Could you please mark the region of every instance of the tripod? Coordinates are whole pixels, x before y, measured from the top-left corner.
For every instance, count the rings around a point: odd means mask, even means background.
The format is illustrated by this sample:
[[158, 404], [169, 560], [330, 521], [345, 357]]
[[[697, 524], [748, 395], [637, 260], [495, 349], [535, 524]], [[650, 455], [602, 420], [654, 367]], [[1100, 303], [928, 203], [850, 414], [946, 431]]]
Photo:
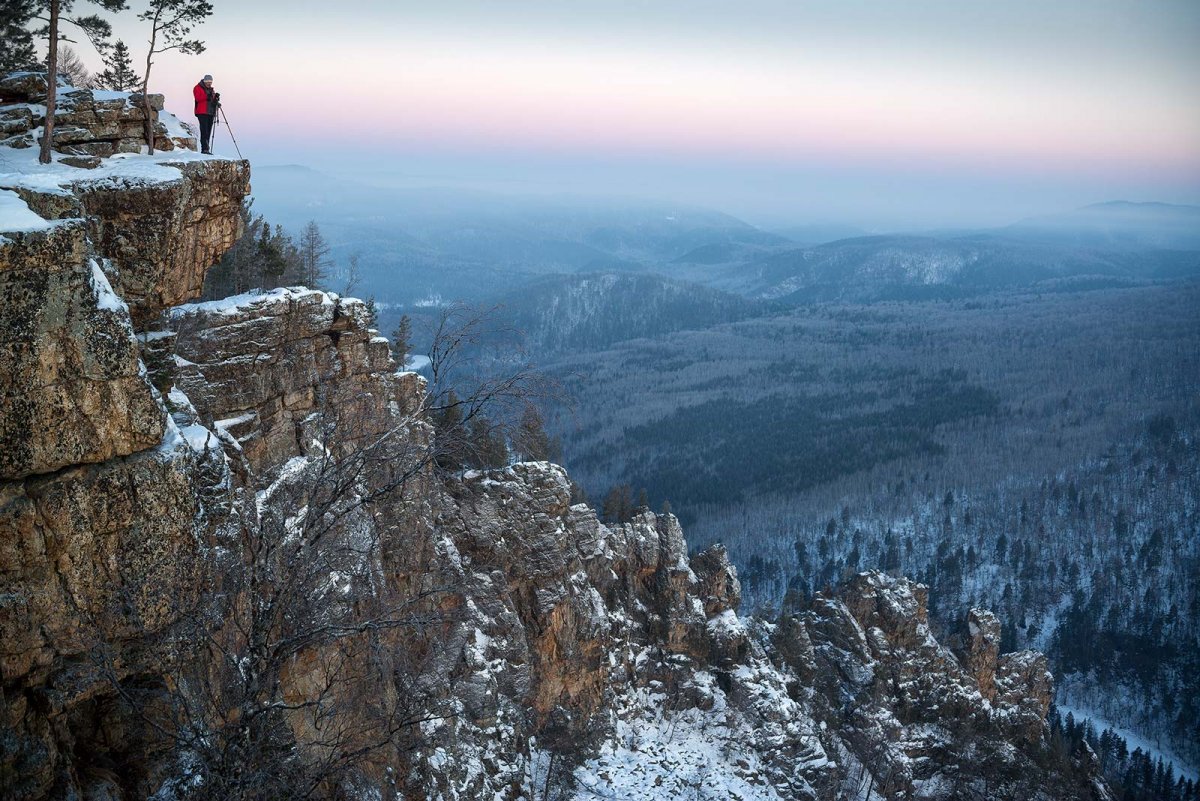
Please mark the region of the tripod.
[[210, 139], [210, 150], [213, 149], [220, 120], [224, 120], [227, 129], [236, 151], [240, 159], [244, 159], [240, 151], [238, 144], [226, 117], [223, 107], [218, 102], [217, 109], [218, 115], [214, 115], [214, 124], [212, 133]]

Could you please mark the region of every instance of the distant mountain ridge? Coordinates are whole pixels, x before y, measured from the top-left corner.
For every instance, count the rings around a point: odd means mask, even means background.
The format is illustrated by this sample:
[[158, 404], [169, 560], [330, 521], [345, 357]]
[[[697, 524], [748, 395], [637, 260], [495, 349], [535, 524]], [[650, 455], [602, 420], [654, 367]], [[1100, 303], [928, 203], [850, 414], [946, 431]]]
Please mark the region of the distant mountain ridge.
[[773, 305], [698, 285], [665, 278], [655, 274], [607, 272], [546, 277], [501, 298], [502, 316], [515, 328], [523, 332], [530, 349], [543, 356], [565, 352], [601, 348], [625, 340], [656, 336], [687, 329], [698, 329], [759, 316], [771, 310]]
[[[1032, 287], [1055, 291], [1200, 276], [1200, 206], [1112, 201], [980, 231], [855, 236], [809, 245], [803, 242], [858, 231], [846, 225], [797, 226], [787, 230], [795, 240], [756, 227], [722, 212], [669, 203], [560, 196], [513, 196], [449, 188], [386, 188], [339, 179], [299, 165], [260, 168], [255, 175], [255, 210], [293, 230], [316, 218], [341, 263], [354, 251], [360, 255], [362, 282], [379, 300], [403, 306], [426, 296], [472, 301], [513, 300], [513, 292], [555, 274], [614, 272], [655, 273], [751, 299], [795, 303], [960, 297], [1001, 289]], [[559, 338], [563, 347], [578, 330]], [[608, 303], [608, 312], [619, 313], [618, 304]]]
[[1154, 202], [1112, 201], [1090, 205], [1073, 211], [1022, 220], [1003, 230], [1024, 239], [1065, 245], [1111, 248], [1194, 250], [1200, 249], [1200, 206], [1182, 205]]
[[1155, 232], [1117, 234], [1066, 226], [1058, 228], [1015, 228], [954, 238], [902, 235], [873, 236], [842, 240], [807, 248], [775, 248], [722, 253], [742, 260], [718, 261], [711, 248], [685, 256], [670, 266], [670, 274], [751, 297], [790, 303], [837, 301], [870, 302], [879, 300], [954, 297], [995, 290], [1037, 286], [1051, 290], [1077, 286], [1121, 285], [1150, 280], [1169, 280], [1200, 276], [1200, 241], [1195, 249], [1153, 247], [1145, 243], [1154, 240], [1182, 246], [1188, 242], [1182, 228], [1154, 239]]
[[727, 244], [752, 247], [779, 246], [789, 241], [721, 212], [679, 204], [563, 196], [512, 196], [448, 188], [386, 188], [343, 180], [303, 167], [289, 165], [256, 169], [254, 187], [255, 211], [294, 231], [311, 219], [316, 220], [340, 259], [355, 251], [362, 257], [363, 281], [382, 299], [403, 302], [430, 294], [478, 299], [509, 290], [542, 274], [647, 269], [704, 246]]

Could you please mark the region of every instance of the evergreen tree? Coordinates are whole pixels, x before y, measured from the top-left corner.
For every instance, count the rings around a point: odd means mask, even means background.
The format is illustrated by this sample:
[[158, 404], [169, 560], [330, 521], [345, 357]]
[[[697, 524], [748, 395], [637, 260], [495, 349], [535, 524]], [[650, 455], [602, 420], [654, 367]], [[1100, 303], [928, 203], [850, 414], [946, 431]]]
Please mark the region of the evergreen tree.
[[442, 470], [457, 470], [462, 468], [466, 460], [465, 445], [463, 434], [463, 415], [462, 406], [454, 389], [449, 389], [440, 409], [434, 411], [432, 416], [435, 430], [436, 449], [435, 462]]
[[402, 315], [391, 336], [391, 343], [393, 358], [402, 369], [407, 362], [411, 348], [411, 319], [406, 315]]
[[612, 488], [606, 497], [602, 509], [602, 513], [605, 520], [613, 524], [621, 524], [630, 522], [633, 518], [634, 508], [632, 489], [629, 484], [620, 484]]
[[298, 272], [294, 265], [296, 248], [292, 240], [280, 226], [273, 227], [260, 215], [254, 215], [251, 210], [251, 203], [243, 203], [242, 213], [244, 229], [243, 235], [206, 276], [203, 297], [207, 299], [220, 298], [257, 289], [271, 289], [283, 283], [289, 272]]
[[536, 461], [555, 460], [561, 456], [561, 447], [557, 439], [553, 439], [546, 433], [542, 416], [534, 404], [530, 403], [525, 406], [514, 437], [514, 448], [525, 460]]
[[275, 225], [275, 239], [281, 246], [285, 265], [283, 275], [280, 284], [288, 286], [299, 286], [305, 283], [305, 276], [303, 259], [299, 247], [285, 231], [281, 225]]
[[373, 329], [377, 329], [378, 325], [378, 310], [374, 295], [367, 299], [365, 303], [369, 328]]
[[260, 262], [260, 285], [265, 289], [273, 288], [279, 285], [285, 275], [288, 264], [286, 254], [287, 250], [291, 243], [279, 228], [273, 233], [270, 226], [264, 223], [260, 216], [260, 233], [257, 245], [257, 252]]
[[95, 79], [96, 88], [118, 91], [131, 91], [135, 89], [141, 80], [132, 67], [132, 63], [129, 49], [122, 40], [117, 40], [105, 61], [106, 69], [97, 75]]
[[36, 69], [37, 61], [33, 41], [33, 35], [29, 28], [33, 20], [36, 8], [35, 0], [0, 0], [0, 41], [3, 45], [0, 49], [0, 74], [20, 70]]
[[501, 468], [508, 464], [508, 451], [502, 431], [482, 415], [476, 415], [469, 424], [470, 465], [481, 468]]
[[[111, 34], [111, 25], [105, 20], [96, 15], [70, 16], [75, 0], [37, 0], [33, 4], [36, 19], [45, 23], [45, 27], [38, 33], [47, 36], [47, 81], [46, 116], [39, 158], [42, 164], [50, 164], [57, 99], [57, 78], [59, 63], [59, 42], [63, 37], [61, 30], [63, 23], [70, 23], [83, 32], [102, 57], [106, 55], [109, 47], [108, 38]], [[115, 12], [126, 9], [124, 0], [90, 0], [106, 10]]]
[[150, 23], [151, 27], [141, 89], [145, 116], [144, 135], [150, 153], [154, 153], [153, 117], [148, 95], [150, 77], [155, 55], [172, 50], [178, 50], [182, 53], [195, 55], [204, 52], [205, 46], [202, 41], [187, 38], [193, 28], [213, 13], [213, 6], [205, 0], [150, 0], [148, 9], [138, 15], [138, 19]]

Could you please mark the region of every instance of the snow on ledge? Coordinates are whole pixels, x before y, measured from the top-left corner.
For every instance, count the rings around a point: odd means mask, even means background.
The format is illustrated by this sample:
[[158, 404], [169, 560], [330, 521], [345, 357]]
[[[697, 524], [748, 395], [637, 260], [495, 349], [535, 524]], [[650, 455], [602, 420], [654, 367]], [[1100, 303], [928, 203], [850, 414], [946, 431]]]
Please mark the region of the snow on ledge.
[[42, 218], [30, 209], [26, 203], [14, 192], [0, 188], [0, 232], [21, 233], [46, 230], [53, 227], [53, 223]]
[[[100, 165], [93, 169], [81, 169], [58, 163], [64, 156], [56, 152], [52, 154], [53, 160], [49, 165], [38, 162], [39, 149], [35, 147], [20, 149], [0, 146], [0, 189], [22, 188], [41, 193], [69, 194], [72, 186], [100, 187], [143, 186], [177, 183], [183, 180], [182, 173], [172, 165], [204, 161], [234, 161], [225, 157], [206, 155], [188, 150], [157, 151], [153, 154], [118, 154], [101, 159]], [[0, 219], [0, 230], [18, 230], [5, 228]]]
[[320, 290], [310, 289], [302, 287], [279, 288], [264, 292], [256, 290], [216, 300], [181, 305], [170, 309], [171, 318], [176, 319], [193, 314], [232, 316], [245, 313], [269, 304], [320, 295], [322, 305], [330, 305], [336, 303], [336, 297]]

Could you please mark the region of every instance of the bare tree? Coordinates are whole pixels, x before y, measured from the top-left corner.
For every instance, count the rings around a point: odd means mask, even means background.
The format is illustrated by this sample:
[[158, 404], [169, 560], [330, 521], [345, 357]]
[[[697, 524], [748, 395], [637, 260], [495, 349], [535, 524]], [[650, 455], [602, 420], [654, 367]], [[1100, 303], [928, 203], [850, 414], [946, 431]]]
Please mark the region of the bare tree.
[[315, 220], [310, 220], [301, 231], [298, 248], [301, 260], [303, 279], [309, 288], [321, 288], [326, 281], [330, 249]]
[[360, 257], [358, 253], [354, 253], [349, 256], [345, 273], [342, 294], [347, 296], [351, 294], [359, 284], [361, 280], [360, 261]]
[[93, 77], [82, 60], [74, 50], [65, 44], [61, 44], [58, 49], [58, 64], [57, 69], [58, 75], [64, 77], [71, 86], [79, 88], [88, 88], [93, 82]]
[[[430, 412], [437, 423], [438, 465], [442, 467], [496, 466], [496, 440], [513, 441], [518, 430], [521, 417], [532, 402], [561, 399], [561, 387], [524, 358], [518, 333], [502, 324], [496, 308], [478, 308], [456, 303], [442, 310], [432, 322], [429, 373]], [[479, 417], [485, 417], [484, 423], [476, 422]]]
[[141, 91], [144, 115], [144, 134], [150, 153], [154, 152], [153, 114], [148, 95], [151, 70], [155, 55], [173, 50], [192, 55], [203, 53], [206, 45], [200, 40], [187, 38], [195, 26], [202, 23], [213, 11], [212, 4], [203, 0], [150, 0], [149, 9], [139, 14], [138, 19], [150, 23], [151, 27]]

